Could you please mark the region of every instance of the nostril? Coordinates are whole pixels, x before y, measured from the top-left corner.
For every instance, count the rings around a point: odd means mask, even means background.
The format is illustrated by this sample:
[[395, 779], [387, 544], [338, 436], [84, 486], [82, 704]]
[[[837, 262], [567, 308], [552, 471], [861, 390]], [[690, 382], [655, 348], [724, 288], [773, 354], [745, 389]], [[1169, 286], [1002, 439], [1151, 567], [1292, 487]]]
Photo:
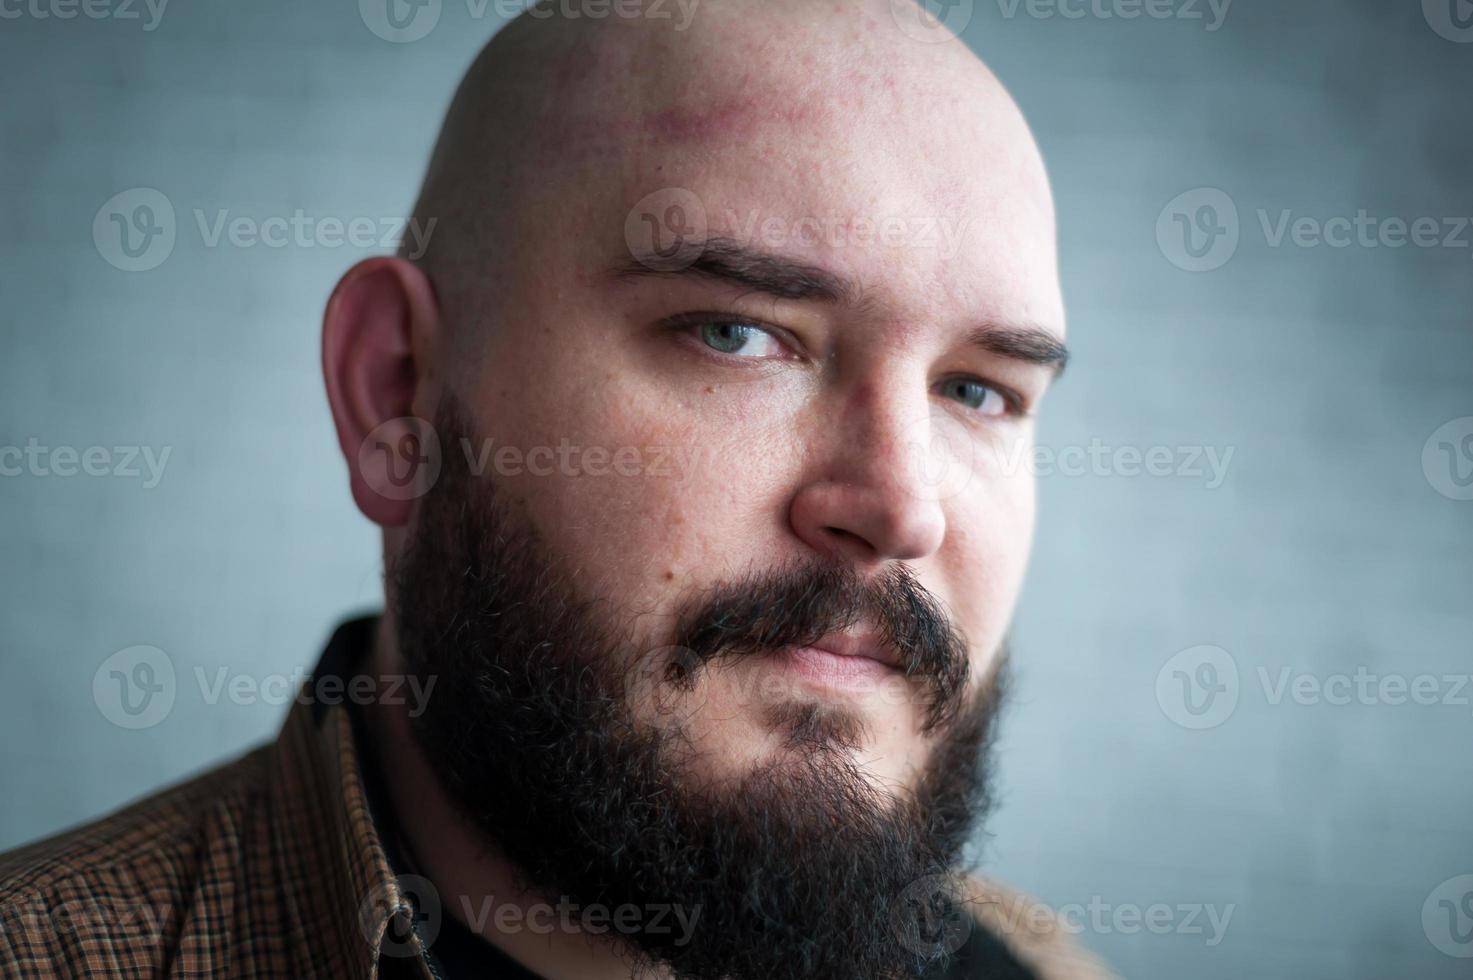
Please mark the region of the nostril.
[[839, 549], [858, 555], [866, 555], [874, 550], [868, 541], [860, 535], [846, 529], [834, 526], [825, 526], [823, 530]]

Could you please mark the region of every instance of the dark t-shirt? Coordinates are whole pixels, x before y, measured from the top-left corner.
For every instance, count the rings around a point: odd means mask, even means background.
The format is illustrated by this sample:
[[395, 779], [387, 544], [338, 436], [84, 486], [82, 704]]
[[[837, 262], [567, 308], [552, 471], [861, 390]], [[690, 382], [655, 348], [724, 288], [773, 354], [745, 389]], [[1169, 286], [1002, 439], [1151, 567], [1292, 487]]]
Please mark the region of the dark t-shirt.
[[429, 953], [436, 969], [443, 980], [542, 980], [540, 976], [527, 969], [493, 944], [483, 939], [450, 915], [445, 915], [440, 932]]

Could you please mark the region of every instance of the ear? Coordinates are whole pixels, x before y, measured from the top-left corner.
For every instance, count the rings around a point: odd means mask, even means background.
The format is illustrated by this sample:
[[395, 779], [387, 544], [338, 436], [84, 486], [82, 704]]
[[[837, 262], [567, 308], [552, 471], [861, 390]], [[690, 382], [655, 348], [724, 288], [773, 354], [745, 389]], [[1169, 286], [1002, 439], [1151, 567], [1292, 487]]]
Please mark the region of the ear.
[[429, 489], [439, 472], [439, 445], [432, 426], [420, 416], [432, 416], [431, 358], [439, 324], [438, 304], [427, 276], [414, 264], [398, 257], [378, 257], [359, 262], [342, 277], [329, 300], [324, 316], [322, 358], [325, 383], [340, 445], [349, 467], [353, 497], [365, 517], [386, 528], [407, 524], [415, 499]]

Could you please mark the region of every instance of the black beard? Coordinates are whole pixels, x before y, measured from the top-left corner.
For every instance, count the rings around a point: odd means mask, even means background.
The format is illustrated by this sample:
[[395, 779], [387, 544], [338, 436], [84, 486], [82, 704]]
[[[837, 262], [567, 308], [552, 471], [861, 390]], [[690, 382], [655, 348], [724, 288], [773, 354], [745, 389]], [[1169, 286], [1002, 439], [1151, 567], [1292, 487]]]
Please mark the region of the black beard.
[[896, 907], [922, 878], [955, 876], [961, 853], [988, 804], [985, 775], [992, 722], [1002, 693], [1001, 679], [968, 696], [966, 646], [937, 603], [904, 571], [864, 581], [845, 566], [798, 565], [703, 590], [689, 600], [658, 678], [672, 690], [688, 689], [698, 671], [721, 669], [722, 658], [768, 653], [864, 620], [877, 624], [928, 707], [924, 726], [936, 736], [925, 771], [909, 791], [893, 794], [872, 785], [848, 751], [859, 733], [846, 713], [813, 703], [791, 703], [767, 716], [800, 746], [716, 788], [695, 786], [681, 755], [681, 726], [640, 724], [630, 709], [633, 644], [591, 600], [577, 598], [573, 582], [527, 524], [507, 511], [488, 480], [471, 476], [461, 449], [472, 429], [448, 399], [436, 421], [445, 454], [440, 481], [424, 496], [413, 535], [389, 574], [399, 650], [422, 684], [437, 676], [435, 695], [413, 722], [414, 735], [442, 784], [466, 817], [517, 870], [523, 886], [554, 901], [561, 895], [581, 906], [681, 906], [694, 931], [648, 921], [626, 934], [629, 956], [693, 980], [837, 979], [919, 977], [944, 966], [949, 950], [901, 924], [915, 917]]

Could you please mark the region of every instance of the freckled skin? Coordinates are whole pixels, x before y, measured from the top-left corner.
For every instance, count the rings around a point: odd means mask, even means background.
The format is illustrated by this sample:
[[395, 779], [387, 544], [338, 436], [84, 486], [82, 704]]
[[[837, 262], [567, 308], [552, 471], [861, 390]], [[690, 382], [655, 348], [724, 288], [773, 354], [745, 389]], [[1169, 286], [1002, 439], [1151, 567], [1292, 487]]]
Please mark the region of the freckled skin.
[[[484, 435], [513, 446], [659, 447], [696, 460], [670, 476], [511, 476], [502, 481], [549, 547], [578, 569], [580, 588], [609, 602], [651, 648], [664, 642], [676, 603], [694, 588], [830, 550], [827, 528], [843, 529], [856, 549], [846, 557], [868, 573], [902, 560], [947, 608], [971, 642], [975, 677], [991, 669], [1021, 587], [1034, 522], [1034, 488], [1025, 466], [1008, 471], [997, 460], [1032, 432], [1027, 420], [977, 422], [935, 389], [951, 373], [980, 374], [1042, 396], [1044, 372], [977, 357], [959, 339], [973, 326], [1002, 318], [1028, 320], [1063, 334], [1050, 196], [1041, 161], [1016, 107], [984, 67], [959, 44], [917, 44], [894, 27], [885, 0], [840, 4], [744, 2], [706, 5], [683, 34], [651, 21], [516, 21], [472, 68], [441, 143], [418, 212], [443, 222], [422, 263], [439, 294], [445, 326], [434, 375], [471, 408]], [[776, 251], [839, 272], [860, 285], [861, 303], [837, 306], [781, 301], [713, 283], [614, 280], [606, 271], [631, 261], [623, 230], [629, 209], [645, 195], [668, 186], [686, 188], [702, 199], [712, 232], [744, 241], [769, 218], [788, 229], [812, 218], [852, 238], [785, 243]], [[708, 673], [692, 725], [695, 762], [714, 776], [739, 772], [779, 749], [750, 696], [757, 664]], [[789, 330], [803, 356], [757, 367], [727, 364], [659, 323], [691, 310], [739, 313]], [[859, 702], [870, 734], [858, 757], [879, 786], [905, 787], [929, 748], [914, 704]], [[920, 226], [965, 222], [955, 248], [852, 240], [855, 228], [887, 219]], [[942, 497], [920, 477], [915, 456], [929, 452], [939, 432], [965, 444], [962, 489]]]

